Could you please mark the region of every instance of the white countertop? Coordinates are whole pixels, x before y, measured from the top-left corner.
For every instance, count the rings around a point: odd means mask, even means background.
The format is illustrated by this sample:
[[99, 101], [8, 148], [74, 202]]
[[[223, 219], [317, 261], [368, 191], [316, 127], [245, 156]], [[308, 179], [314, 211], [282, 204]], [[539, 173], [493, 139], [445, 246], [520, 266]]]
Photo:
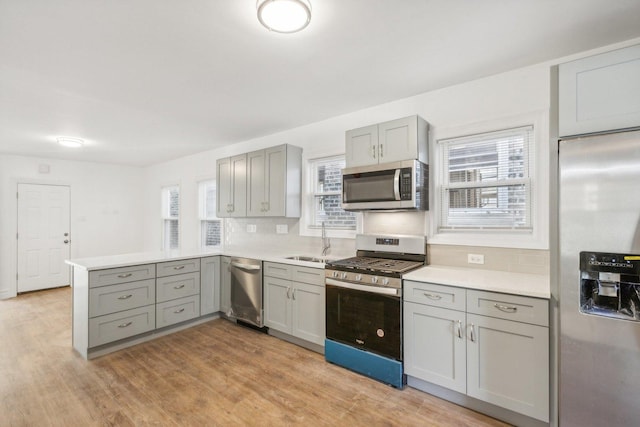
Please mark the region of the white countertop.
[[[289, 256], [298, 255], [318, 256], [291, 251], [286, 253], [268, 253], [256, 251], [255, 252], [235, 250], [219, 250], [203, 251], [202, 250], [190, 251], [150, 252], [122, 254], [107, 256], [90, 257], [66, 260], [65, 263], [74, 267], [88, 271], [144, 264], [163, 262], [182, 259], [199, 258], [219, 255], [258, 259], [263, 261], [283, 263], [303, 266], [315, 268], [324, 268], [324, 263], [285, 259]], [[329, 257], [330, 260], [337, 257]]]
[[403, 279], [424, 282], [495, 292], [550, 299], [550, 281], [548, 275], [543, 275], [465, 268], [430, 265], [403, 275]]
[[[456, 267], [429, 265], [404, 275], [402, 279], [488, 291], [506, 293], [548, 299], [550, 298], [550, 284], [548, 275], [541, 275]], [[135, 253], [66, 260], [65, 262], [73, 267], [88, 271], [184, 259], [221, 255], [257, 259], [264, 261], [289, 264], [315, 268], [324, 268], [324, 263], [285, 259], [293, 255], [307, 255], [293, 251], [282, 253], [266, 253], [262, 251], [226, 250], [221, 249], [212, 251], [187, 251]]]

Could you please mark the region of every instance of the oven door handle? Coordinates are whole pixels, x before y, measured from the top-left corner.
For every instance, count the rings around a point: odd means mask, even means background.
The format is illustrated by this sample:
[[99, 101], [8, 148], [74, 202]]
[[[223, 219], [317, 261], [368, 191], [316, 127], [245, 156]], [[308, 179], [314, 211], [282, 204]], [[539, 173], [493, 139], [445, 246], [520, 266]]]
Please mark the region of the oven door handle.
[[400, 296], [401, 290], [396, 288], [382, 287], [363, 285], [346, 282], [338, 281], [330, 278], [326, 278], [324, 282], [328, 285], [362, 291], [374, 293], [387, 295]]

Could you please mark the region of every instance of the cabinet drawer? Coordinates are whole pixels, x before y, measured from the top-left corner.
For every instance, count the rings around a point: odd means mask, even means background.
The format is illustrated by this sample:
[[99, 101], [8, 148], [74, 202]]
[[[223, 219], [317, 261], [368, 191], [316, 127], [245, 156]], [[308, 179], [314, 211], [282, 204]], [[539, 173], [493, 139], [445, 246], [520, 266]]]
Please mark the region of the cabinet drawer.
[[324, 286], [324, 280], [325, 278], [324, 269], [307, 267], [291, 266], [292, 274], [292, 280], [296, 282], [301, 282], [319, 286]]
[[192, 319], [199, 316], [199, 312], [200, 302], [199, 295], [195, 295], [184, 298], [174, 300], [157, 304], [156, 307], [156, 320], [157, 328], [168, 326], [173, 324]]
[[456, 310], [461, 311], [465, 311], [466, 305], [466, 301], [465, 296], [467, 291], [463, 288], [460, 288], [421, 282], [408, 281], [404, 281], [404, 300], [416, 303]]
[[268, 262], [264, 262], [264, 271], [263, 275], [265, 276], [286, 279], [291, 279], [292, 275], [292, 266], [285, 264], [276, 263]]
[[200, 273], [196, 272], [194, 273], [182, 274], [174, 276], [163, 277], [156, 279], [156, 284], [157, 302], [162, 302], [184, 297], [199, 294], [200, 292]]
[[89, 271], [89, 287], [97, 287], [115, 284], [137, 281], [155, 278], [155, 264], [145, 264], [147, 265], [142, 265], [100, 270]]
[[195, 258], [193, 259], [182, 260], [159, 263], [157, 265], [157, 277], [162, 277], [186, 273], [196, 272], [200, 271], [200, 258]]
[[152, 304], [155, 304], [155, 292], [156, 288], [154, 279], [149, 279], [141, 281], [92, 288], [89, 293], [89, 317], [95, 317], [103, 315], [127, 310]]
[[155, 305], [147, 306], [121, 312], [93, 318], [89, 320], [89, 347], [95, 347], [104, 344], [122, 339], [153, 330], [155, 327]]
[[482, 315], [544, 326], [548, 326], [548, 301], [543, 299], [481, 291], [471, 290], [467, 290], [467, 312]]

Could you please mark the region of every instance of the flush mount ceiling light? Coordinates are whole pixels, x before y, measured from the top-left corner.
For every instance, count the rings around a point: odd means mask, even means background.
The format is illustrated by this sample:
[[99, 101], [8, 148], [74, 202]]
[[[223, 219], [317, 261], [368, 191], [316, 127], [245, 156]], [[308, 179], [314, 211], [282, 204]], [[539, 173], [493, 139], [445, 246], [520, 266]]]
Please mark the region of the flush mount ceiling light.
[[61, 145], [65, 147], [76, 148], [82, 147], [84, 143], [85, 142], [81, 139], [77, 138], [63, 137], [57, 137], [57, 142]]
[[311, 5], [309, 0], [257, 0], [256, 4], [258, 19], [262, 25], [271, 31], [282, 33], [292, 33], [297, 32], [303, 29], [309, 24], [311, 17]]

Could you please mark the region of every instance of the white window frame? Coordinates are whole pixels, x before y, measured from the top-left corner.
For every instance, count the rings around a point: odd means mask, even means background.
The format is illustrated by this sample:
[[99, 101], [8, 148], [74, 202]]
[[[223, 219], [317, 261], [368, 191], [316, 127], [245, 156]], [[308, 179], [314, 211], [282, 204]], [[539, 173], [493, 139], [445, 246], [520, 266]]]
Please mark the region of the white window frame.
[[[549, 249], [549, 159], [548, 111], [539, 111], [530, 113], [445, 129], [434, 129], [432, 161], [433, 184], [430, 197], [432, 207], [428, 216], [429, 240], [431, 244], [441, 244], [536, 249]], [[479, 134], [533, 125], [533, 146], [529, 155], [533, 155], [529, 172], [530, 190], [530, 231], [500, 229], [440, 229], [443, 199], [441, 197], [445, 173], [443, 147], [438, 141], [469, 135]]]
[[[304, 179], [303, 186], [303, 194], [302, 215], [299, 234], [303, 236], [320, 237], [322, 233], [321, 227], [312, 226], [313, 221], [315, 198], [315, 169], [313, 165], [319, 161], [345, 158], [345, 153], [336, 154], [303, 159], [303, 175]], [[348, 230], [336, 228], [326, 227], [327, 237], [355, 239], [355, 235], [362, 232], [362, 214], [358, 212], [355, 213], [356, 221], [356, 228], [353, 230]]]
[[[207, 216], [206, 198], [207, 194], [207, 187], [212, 184], [217, 194], [216, 179], [207, 179], [198, 182], [198, 215], [199, 219], [198, 223], [199, 229], [198, 231], [200, 243], [200, 248], [204, 250], [211, 249], [218, 249], [221, 247], [224, 240], [224, 222], [222, 218], [218, 218], [215, 214], [215, 208], [212, 216]], [[206, 245], [205, 232], [206, 234], [206, 223], [212, 221], [220, 221], [220, 245]], [[214, 202], [217, 203], [217, 196]]]
[[[181, 223], [180, 219], [182, 208], [182, 192], [179, 184], [173, 184], [161, 187], [161, 249], [164, 251], [172, 251], [179, 250], [181, 245], [182, 232], [181, 231]], [[178, 246], [173, 248], [168, 245], [167, 226], [167, 221], [172, 221], [177, 219], [178, 225], [177, 224], [178, 232]], [[174, 189], [178, 189], [178, 216], [171, 216], [168, 197], [170, 192]]]

